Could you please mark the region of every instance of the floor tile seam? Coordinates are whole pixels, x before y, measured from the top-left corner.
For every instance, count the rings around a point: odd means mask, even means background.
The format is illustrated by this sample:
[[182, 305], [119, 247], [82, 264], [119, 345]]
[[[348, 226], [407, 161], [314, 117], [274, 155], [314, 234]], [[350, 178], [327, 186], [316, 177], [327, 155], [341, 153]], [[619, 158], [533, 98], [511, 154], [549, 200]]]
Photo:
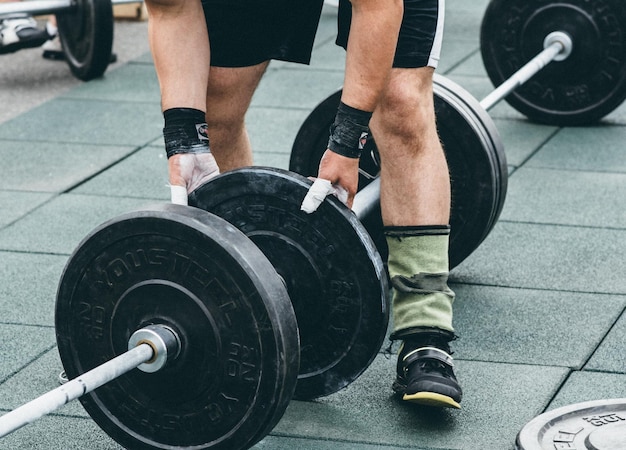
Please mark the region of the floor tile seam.
[[589, 364], [593, 358], [594, 355], [602, 348], [604, 344], [609, 338], [609, 336], [612, 332], [617, 326], [620, 321], [621, 320], [626, 317], [626, 305], [622, 310], [620, 314], [618, 314], [614, 321], [602, 338], [588, 357], [581, 366], [581, 370], [584, 370]]
[[[269, 436], [276, 437], [293, 438], [306, 441], [319, 442], [321, 441], [330, 443], [335, 442], [347, 444], [356, 444], [372, 446], [383, 446], [386, 448], [395, 448], [403, 450], [408, 449], [406, 446], [392, 443], [386, 443], [382, 444], [379, 442], [371, 440], [337, 439], [339, 438], [328, 438], [324, 436], [316, 436], [300, 434], [289, 433], [277, 431], [270, 432]], [[447, 447], [444, 448], [440, 447], [421, 447], [420, 445], [419, 450], [454, 450]]]
[[[92, 140], [83, 142], [75, 141], [69, 141], [50, 139], [28, 139], [4, 138], [0, 137], [0, 142], [18, 143], [31, 142], [35, 144], [42, 143], [49, 143], [57, 145], [68, 145], [84, 147], [113, 147], [117, 148], [124, 147], [130, 147], [134, 148], [139, 146], [135, 143], [118, 143], [96, 142]], [[147, 146], [149, 144], [145, 144], [140, 147]], [[149, 140], [152, 142], [157, 138]]]
[[[545, 364], [537, 362], [519, 361], [511, 361], [495, 360], [476, 358], [465, 358], [461, 356], [457, 357], [454, 357], [454, 361], [457, 362], [476, 363], [489, 364], [506, 365], [508, 366], [525, 367], [546, 368], [551, 369], [565, 369], [569, 371], [578, 371], [577, 366], [573, 366], [558, 364]], [[460, 340], [462, 340], [462, 331], [460, 335], [461, 335]]]
[[164, 196], [146, 196], [124, 195], [116, 195], [99, 193], [85, 192], [74, 192], [74, 190], [61, 193], [59, 196], [72, 196], [84, 198], [114, 199], [144, 200], [151, 201], [163, 201], [165, 197], [169, 195], [169, 192], [166, 193], [164, 190]]
[[[626, 175], [626, 170], [606, 170], [588, 169], [576, 168], [564, 167], [562, 168], [546, 166], [536, 165], [529, 165], [523, 168], [526, 169], [540, 171], [567, 172], [574, 173], [580, 173], [602, 175]], [[517, 172], [517, 168], [515, 171]]]
[[56, 327], [53, 325], [49, 325], [32, 323], [16, 322], [12, 322], [0, 321], [0, 326], [9, 326], [24, 327], [36, 329], [53, 329]]
[[17, 369], [11, 373], [0, 380], [0, 386], [11, 379], [19, 374], [20, 372], [36, 362], [38, 360], [56, 348], [56, 343], [47, 347]]
[[597, 230], [620, 231], [626, 231], [626, 226], [622, 227], [608, 226], [599, 226], [576, 224], [570, 224], [550, 222], [534, 222], [521, 220], [505, 219], [499, 219], [497, 223], [504, 223], [520, 225], [527, 225], [545, 227], [554, 227], [571, 228], [580, 229]]
[[626, 297], [626, 292], [621, 293], [598, 291], [588, 291], [565, 289], [552, 289], [541, 287], [534, 287], [510, 285], [487, 283], [471, 282], [462, 280], [458, 281], [454, 279], [455, 274], [453, 268], [449, 281], [450, 287], [461, 286], [475, 286], [480, 287], [510, 289], [518, 290], [550, 292], [561, 293], [594, 295], [612, 297], [618, 296], [619, 297]]
[[[442, 75], [447, 76], [453, 75], [452, 72], [457, 69], [462, 65], [472, 58], [478, 53], [480, 52], [480, 47], [478, 47], [473, 50], [469, 51], [466, 55], [444, 71], [442, 71]], [[484, 78], [484, 76], [472, 75], [463, 75], [463, 77], [467, 76], [473, 78]], [[458, 41], [464, 43], [467, 41]]]
[[526, 163], [536, 155], [540, 150], [544, 148], [546, 144], [554, 138], [564, 128], [560, 127], [557, 127], [550, 133], [537, 145], [535, 149], [528, 154], [516, 167], [509, 175], [510, 179], [520, 168], [524, 167]]
[[[41, 203], [30, 209], [22, 215], [2, 226], [0, 226], [0, 232], [9, 228], [15, 225], [20, 221], [26, 218], [35, 212], [39, 210], [63, 194], [63, 192], [56, 192], [47, 194], [51, 194], [50, 197]], [[0, 252], [5, 250], [0, 247]], [[35, 252], [23, 252], [26, 253], [37, 253]], [[19, 191], [22, 192], [31, 192], [29, 191]], [[47, 253], [42, 252], [43, 255]]]
[[261, 104], [258, 103], [250, 105], [249, 110], [260, 109], [265, 109], [281, 111], [294, 111], [311, 112], [312, 108], [307, 106], [292, 106], [288, 105], [280, 106], [269, 104]]
[[88, 96], [77, 94], [72, 94], [75, 88], [50, 100], [49, 102], [59, 101], [64, 102], [71, 102], [97, 103], [100, 105], [104, 103], [109, 103], [113, 105], [125, 104], [130, 105], [149, 105], [160, 104], [160, 99], [156, 95], [154, 100], [129, 100], [127, 99], [107, 97], [107, 92], [113, 96], [118, 92], [118, 88], [111, 86], [110, 90], [100, 91], [99, 95]]
[[283, 72], [298, 72], [310, 74], [326, 74], [331, 73], [340, 74], [345, 71], [343, 66], [338, 68], [326, 67], [319, 67], [312, 65], [292, 64], [273, 68], [268, 69], [268, 73], [272, 76], [261, 79], [264, 86], [269, 84], [273, 82], [272, 78], [276, 75]]
[[89, 176], [79, 181], [78, 182], [62, 191], [61, 194], [66, 194], [70, 193], [74, 190], [114, 167], [140, 152], [140, 151], [149, 146], [150, 143], [154, 142], [154, 139], [151, 139], [141, 145], [136, 145], [131, 147], [135, 148], [125, 155], [105, 166], [100, 169]]
[[64, 253], [56, 252], [51, 252], [33, 251], [16, 249], [4, 248], [0, 247], [0, 253], [11, 253], [24, 255], [41, 256], [54, 256], [67, 257], [71, 255], [71, 252]]

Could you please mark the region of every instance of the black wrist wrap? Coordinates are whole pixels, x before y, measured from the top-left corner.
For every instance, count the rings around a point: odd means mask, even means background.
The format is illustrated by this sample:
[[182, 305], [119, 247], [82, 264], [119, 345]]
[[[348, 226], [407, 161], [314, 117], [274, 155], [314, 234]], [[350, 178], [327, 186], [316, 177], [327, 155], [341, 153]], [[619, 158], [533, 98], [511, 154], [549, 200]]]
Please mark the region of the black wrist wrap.
[[352, 158], [359, 158], [369, 135], [369, 123], [372, 113], [353, 108], [341, 102], [338, 108], [335, 120], [330, 129], [330, 136], [327, 148], [340, 155]]
[[163, 131], [166, 152], [168, 160], [172, 155], [187, 153], [210, 153], [209, 140], [207, 133], [207, 127], [205, 115], [202, 111], [190, 108], [174, 108], [164, 111], [163, 115], [165, 120], [165, 125]]

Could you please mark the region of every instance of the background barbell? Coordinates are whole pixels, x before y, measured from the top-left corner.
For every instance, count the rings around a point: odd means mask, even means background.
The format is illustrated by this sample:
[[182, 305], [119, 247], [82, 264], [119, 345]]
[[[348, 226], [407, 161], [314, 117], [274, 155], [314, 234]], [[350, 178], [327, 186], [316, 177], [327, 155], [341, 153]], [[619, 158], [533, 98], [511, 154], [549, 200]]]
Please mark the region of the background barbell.
[[56, 15], [59, 36], [67, 63], [73, 75], [84, 81], [100, 77], [106, 70], [111, 60], [114, 31], [113, 5], [132, 3], [137, 3], [137, 0], [37, 0], [33, 1], [8, 2], [0, 3], [0, 18], [14, 14], [44, 15], [51, 14]]

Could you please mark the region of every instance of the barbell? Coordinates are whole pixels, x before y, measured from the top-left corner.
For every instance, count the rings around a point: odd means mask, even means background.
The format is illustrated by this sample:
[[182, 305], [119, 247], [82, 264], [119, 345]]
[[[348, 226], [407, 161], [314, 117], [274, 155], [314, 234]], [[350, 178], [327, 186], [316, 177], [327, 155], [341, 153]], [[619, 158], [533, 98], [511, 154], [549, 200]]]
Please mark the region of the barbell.
[[15, 14], [44, 15], [49, 14], [55, 14], [57, 19], [58, 32], [66, 60], [73, 75], [82, 80], [87, 81], [101, 76], [106, 70], [110, 62], [113, 42], [114, 29], [113, 4], [137, 3], [137, 0], [36, 0], [34, 1], [0, 3], [0, 17]]
[[[474, 251], [491, 231], [501, 212], [506, 195], [508, 175], [503, 143], [495, 125], [487, 112], [504, 98], [531, 119], [539, 122], [566, 125], [589, 123], [600, 119], [620, 105], [626, 97], [626, 6], [619, 0], [494, 0], [488, 5], [481, 27], [481, 50], [489, 76], [499, 86], [480, 102], [458, 85], [440, 75], [434, 77], [434, 99], [438, 131], [449, 166], [452, 193], [450, 250], [449, 257], [451, 268], [455, 267]], [[296, 136], [288, 169], [309, 176], [315, 176], [327, 144], [328, 132], [341, 97], [341, 91], [337, 91], [319, 104], [305, 120]], [[378, 177], [380, 161], [374, 135], [368, 142], [360, 162], [359, 190]], [[386, 251], [379, 208], [373, 208], [361, 219], [384, 256]]]
[[62, 363], [70, 382], [0, 417], [0, 437], [78, 397], [93, 420], [110, 436], [126, 448], [187, 448], [246, 449], [265, 437], [280, 420], [291, 398], [312, 398], [327, 395], [347, 386], [367, 368], [379, 350], [387, 330], [389, 288], [381, 257], [356, 215], [335, 198], [328, 198], [313, 215], [299, 210], [312, 181], [280, 169], [248, 168], [221, 174], [191, 194], [190, 203], [199, 207], [164, 204], [128, 213], [105, 222], [83, 239], [68, 260], [59, 283], [55, 315], [57, 343]]
[[[498, 88], [480, 104], [487, 110], [505, 97], [509, 104], [532, 120], [541, 123], [565, 126], [589, 124], [597, 121], [621, 105], [626, 97], [626, 4], [619, 0], [490, 0], [481, 25], [480, 44], [483, 61], [489, 77]], [[531, 58], [531, 63], [524, 65]]]

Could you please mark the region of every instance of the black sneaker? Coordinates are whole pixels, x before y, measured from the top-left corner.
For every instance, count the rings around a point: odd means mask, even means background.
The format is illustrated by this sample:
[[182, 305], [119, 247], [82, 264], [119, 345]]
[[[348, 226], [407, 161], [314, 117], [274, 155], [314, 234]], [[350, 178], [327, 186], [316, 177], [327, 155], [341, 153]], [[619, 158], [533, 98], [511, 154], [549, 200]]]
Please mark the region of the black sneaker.
[[405, 340], [400, 349], [397, 366], [397, 377], [392, 387], [396, 394], [402, 395], [403, 400], [424, 405], [460, 409], [460, 402], [463, 394], [453, 370], [453, 361], [448, 343], [441, 339], [421, 339], [417, 337]]
[[23, 48], [34, 48], [43, 45], [50, 37], [46, 30], [38, 28], [37, 22], [30, 16], [24, 14], [20, 14], [0, 19], [0, 54], [11, 53]]

